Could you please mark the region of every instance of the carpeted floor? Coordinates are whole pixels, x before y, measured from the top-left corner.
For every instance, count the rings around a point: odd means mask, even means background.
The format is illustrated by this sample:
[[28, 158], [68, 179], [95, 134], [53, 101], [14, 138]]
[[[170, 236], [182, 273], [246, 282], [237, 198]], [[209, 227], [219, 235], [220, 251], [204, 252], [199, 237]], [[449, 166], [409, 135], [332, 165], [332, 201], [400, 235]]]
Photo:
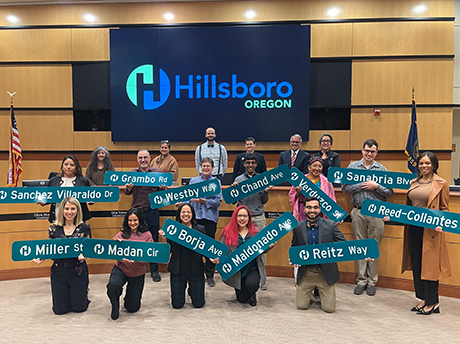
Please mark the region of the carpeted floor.
[[268, 277], [268, 291], [258, 291], [258, 305], [254, 307], [236, 302], [234, 290], [223, 284], [217, 276], [215, 288], [206, 288], [206, 306], [201, 309], [194, 309], [188, 301], [184, 309], [176, 310], [170, 307], [169, 274], [163, 273], [161, 283], [154, 283], [147, 274], [141, 310], [133, 315], [121, 310], [119, 320], [113, 321], [110, 317], [110, 304], [105, 292], [108, 275], [90, 275], [90, 295], [91, 303], [86, 313], [57, 316], [52, 313], [49, 278], [6, 281], [0, 282], [0, 322], [1, 326], [0, 343], [210, 343], [214, 344], [233, 343], [370, 343], [458, 343], [460, 339], [460, 299], [441, 297], [441, 313], [422, 317], [408, 310], [417, 303], [412, 292], [377, 288], [377, 295], [373, 297], [365, 295], [357, 296], [353, 294], [354, 285], [342, 284], [337, 285], [337, 311], [329, 315], [320, 309], [319, 303], [315, 303], [307, 310], [303, 311], [295, 309], [294, 300], [295, 289], [292, 279]]

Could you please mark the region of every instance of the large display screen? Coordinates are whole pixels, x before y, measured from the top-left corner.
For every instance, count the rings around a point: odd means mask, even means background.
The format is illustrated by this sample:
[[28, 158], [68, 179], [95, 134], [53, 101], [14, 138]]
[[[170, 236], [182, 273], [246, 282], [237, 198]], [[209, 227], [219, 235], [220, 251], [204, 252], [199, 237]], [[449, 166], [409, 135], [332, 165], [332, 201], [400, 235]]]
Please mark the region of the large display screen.
[[309, 123], [310, 43], [310, 26], [292, 25], [276, 25], [262, 26], [252, 25], [248, 26], [214, 26], [126, 29], [114, 29], [110, 31], [110, 53], [112, 141], [148, 142], [166, 139], [183, 142], [199, 142], [204, 140], [205, 128], [212, 127], [216, 128], [217, 141], [238, 142], [251, 135], [259, 141], [288, 141], [292, 133], [299, 133], [308, 141]]

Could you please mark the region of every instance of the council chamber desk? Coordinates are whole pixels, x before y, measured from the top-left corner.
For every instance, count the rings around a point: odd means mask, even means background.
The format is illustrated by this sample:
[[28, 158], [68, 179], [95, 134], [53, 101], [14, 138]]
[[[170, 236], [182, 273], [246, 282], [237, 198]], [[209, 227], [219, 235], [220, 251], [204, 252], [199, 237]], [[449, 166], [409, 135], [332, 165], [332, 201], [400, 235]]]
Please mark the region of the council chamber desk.
[[[11, 258], [11, 246], [14, 241], [47, 239], [49, 223], [46, 218], [49, 206], [42, 207], [34, 204], [2, 204], [0, 212], [0, 280], [3, 280], [49, 276], [50, 260], [38, 266], [31, 262], [13, 262]], [[379, 280], [376, 286], [407, 290], [412, 290], [413, 286], [411, 272], [401, 273], [402, 248], [403, 244], [403, 226], [396, 224], [386, 224], [384, 234], [380, 248], [379, 271]], [[88, 207], [94, 217], [88, 221], [91, 227], [93, 238], [112, 239], [121, 228], [125, 212], [131, 208], [132, 196], [126, 196], [121, 187], [119, 203], [97, 203]], [[448, 249], [452, 268], [452, 277], [440, 281], [440, 295], [456, 297], [460, 297], [460, 265], [455, 263], [460, 260], [460, 236], [452, 233], [446, 233]], [[267, 255], [266, 269], [269, 276], [275, 276], [293, 278], [293, 269], [289, 264], [288, 250], [290, 246], [291, 234], [289, 233], [277, 243]], [[289, 187], [274, 187], [269, 193], [270, 198], [265, 208], [267, 224], [286, 211], [292, 211], [288, 198]], [[341, 282], [355, 284], [356, 270], [355, 262], [343, 262], [338, 264], [341, 274]], [[88, 262], [90, 274], [109, 273], [114, 262], [109, 260], [89, 259]], [[216, 238], [220, 236], [221, 231], [228, 222], [236, 205], [228, 205], [223, 202], [220, 208], [220, 214]], [[337, 203], [349, 213], [351, 212], [350, 197], [336, 188]], [[175, 206], [160, 208], [160, 226], [168, 218], [175, 218]], [[351, 221], [349, 217], [339, 226], [347, 240], [353, 240]], [[460, 213], [460, 192], [451, 192], [450, 203], [450, 210]], [[397, 190], [394, 196], [388, 200], [397, 203], [404, 203], [405, 192]], [[160, 271], [166, 272], [166, 264], [160, 264]]]

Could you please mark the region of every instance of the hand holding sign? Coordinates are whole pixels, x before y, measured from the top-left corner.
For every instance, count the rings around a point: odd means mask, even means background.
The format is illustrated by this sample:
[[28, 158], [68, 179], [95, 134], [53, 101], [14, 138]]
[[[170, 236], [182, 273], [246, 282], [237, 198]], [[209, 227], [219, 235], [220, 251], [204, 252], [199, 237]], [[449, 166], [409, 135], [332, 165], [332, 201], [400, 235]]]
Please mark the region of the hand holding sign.
[[370, 216], [383, 219], [386, 218], [402, 223], [421, 227], [430, 228], [439, 232], [443, 231], [458, 234], [460, 234], [460, 230], [459, 226], [460, 220], [460, 214], [449, 212], [425, 208], [403, 205], [399, 204], [368, 199], [363, 202], [361, 212], [364, 215]]
[[240, 200], [249, 196], [265, 190], [269, 187], [280, 183], [289, 179], [290, 175], [288, 166], [284, 164], [273, 169], [260, 174], [239, 183], [235, 183], [231, 186], [223, 190], [222, 194], [226, 203], [229, 204], [235, 203]]
[[292, 265], [312, 265], [337, 262], [360, 260], [371, 260], [376, 259], [380, 256], [376, 239], [365, 239], [363, 240], [343, 241], [320, 244], [316, 245], [294, 246], [289, 249], [289, 258]]
[[204, 256], [213, 259], [223, 258], [227, 255], [228, 247], [224, 244], [204, 234], [171, 219], [167, 219], [164, 224], [161, 230], [160, 230], [167, 239], [171, 240]]

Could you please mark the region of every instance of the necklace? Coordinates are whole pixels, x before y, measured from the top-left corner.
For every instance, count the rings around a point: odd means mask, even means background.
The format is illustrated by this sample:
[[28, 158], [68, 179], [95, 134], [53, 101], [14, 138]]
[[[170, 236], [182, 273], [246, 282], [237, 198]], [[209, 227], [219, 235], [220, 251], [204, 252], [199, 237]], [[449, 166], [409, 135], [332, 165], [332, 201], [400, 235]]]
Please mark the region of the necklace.
[[76, 227], [72, 227], [68, 228], [64, 227], [64, 232], [66, 236], [68, 236], [72, 234], [74, 232]]

